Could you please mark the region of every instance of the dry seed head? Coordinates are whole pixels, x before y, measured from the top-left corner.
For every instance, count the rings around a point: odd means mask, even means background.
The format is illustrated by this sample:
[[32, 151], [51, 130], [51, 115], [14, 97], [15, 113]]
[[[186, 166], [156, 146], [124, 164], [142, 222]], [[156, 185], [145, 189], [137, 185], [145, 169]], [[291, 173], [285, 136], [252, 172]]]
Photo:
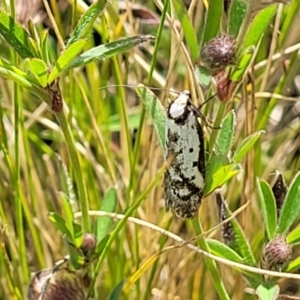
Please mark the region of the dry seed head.
[[[227, 245], [231, 245], [235, 240], [235, 234], [234, 229], [231, 222], [229, 221], [221, 226], [221, 234], [223, 239], [226, 244]], [[221, 195], [222, 194], [216, 193], [216, 199], [219, 210], [219, 216], [220, 222], [222, 222], [228, 218], [227, 213], [227, 204], [226, 202]]]
[[277, 172], [277, 173], [274, 185], [273, 184], [272, 190], [275, 198], [277, 210], [278, 217], [279, 217], [282, 206], [284, 202], [285, 197], [287, 192], [287, 186], [281, 173]]
[[278, 237], [273, 240], [270, 241], [265, 247], [263, 251], [263, 258], [262, 256], [263, 267], [266, 269], [273, 269], [281, 271], [281, 270], [289, 261], [291, 257], [292, 251], [290, 246], [283, 237]]
[[201, 64], [205, 67], [214, 75], [223, 70], [228, 66], [236, 63], [236, 40], [232, 36], [223, 34], [219, 37], [213, 39], [203, 46], [200, 53]]
[[28, 300], [37, 300], [42, 298], [44, 300], [58, 300], [62, 299], [67, 300], [85, 300], [87, 287], [86, 280], [80, 273], [73, 272], [66, 268], [60, 268], [56, 270], [51, 269], [43, 270], [37, 273], [33, 278], [29, 286], [28, 293]]

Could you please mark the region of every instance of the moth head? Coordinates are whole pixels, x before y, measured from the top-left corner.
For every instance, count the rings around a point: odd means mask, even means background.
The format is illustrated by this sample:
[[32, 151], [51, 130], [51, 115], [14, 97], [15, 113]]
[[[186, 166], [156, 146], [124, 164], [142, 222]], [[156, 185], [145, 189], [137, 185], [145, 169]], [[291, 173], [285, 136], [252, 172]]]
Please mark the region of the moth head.
[[185, 118], [188, 112], [188, 106], [190, 103], [191, 95], [189, 91], [186, 90], [179, 94], [179, 96], [169, 105], [168, 112], [168, 117], [171, 119], [177, 120], [180, 119]]

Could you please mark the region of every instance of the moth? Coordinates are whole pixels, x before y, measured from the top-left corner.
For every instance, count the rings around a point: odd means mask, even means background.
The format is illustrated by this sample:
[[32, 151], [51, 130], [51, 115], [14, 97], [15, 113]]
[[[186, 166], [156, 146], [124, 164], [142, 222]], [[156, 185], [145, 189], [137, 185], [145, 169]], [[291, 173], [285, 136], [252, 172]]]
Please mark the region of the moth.
[[204, 144], [203, 131], [198, 119], [200, 113], [197, 107], [192, 104], [191, 99], [191, 95], [189, 91], [183, 91], [174, 102], [170, 104], [167, 110], [166, 128], [166, 143], [165, 160], [168, 166], [164, 176], [164, 194], [166, 210], [172, 212], [176, 217], [185, 219], [194, 217], [201, 203], [205, 182], [205, 165]]

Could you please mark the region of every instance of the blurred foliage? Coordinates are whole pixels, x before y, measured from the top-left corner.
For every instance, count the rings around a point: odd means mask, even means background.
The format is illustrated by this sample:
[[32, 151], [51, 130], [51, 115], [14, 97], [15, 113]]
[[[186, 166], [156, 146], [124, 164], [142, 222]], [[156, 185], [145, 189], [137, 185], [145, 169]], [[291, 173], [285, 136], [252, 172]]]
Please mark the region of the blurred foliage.
[[[300, 15], [300, 0], [291, 0], [289, 5], [283, 5], [282, 1], [244, 0], [220, 1], [144, 1], [140, 3], [95, 1], [90, 5], [82, 0], [58, 1], [17, 0], [1, 2], [0, 19], [0, 243], [0, 299], [27, 299], [28, 286], [30, 299], [38, 299], [38, 294], [50, 292], [54, 279], [66, 274], [71, 286], [77, 283], [79, 299], [290, 299], [300, 299], [298, 246], [300, 238], [299, 226], [300, 194], [299, 128], [300, 66], [299, 62], [300, 36], [297, 26]], [[183, 90], [191, 91], [193, 103], [200, 107], [205, 135], [206, 175], [205, 196], [197, 217], [191, 221], [178, 220], [164, 209], [162, 186], [164, 169], [165, 108]], [[212, 73], [199, 55], [204, 46], [208, 50], [210, 41], [226, 34], [235, 38], [233, 58], [228, 66], [218, 59], [220, 50], [212, 61], [210, 56], [205, 58], [216, 67]], [[264, 246], [279, 237], [292, 248], [292, 255], [285, 256], [284, 248], [266, 253], [273, 267], [265, 267]]]

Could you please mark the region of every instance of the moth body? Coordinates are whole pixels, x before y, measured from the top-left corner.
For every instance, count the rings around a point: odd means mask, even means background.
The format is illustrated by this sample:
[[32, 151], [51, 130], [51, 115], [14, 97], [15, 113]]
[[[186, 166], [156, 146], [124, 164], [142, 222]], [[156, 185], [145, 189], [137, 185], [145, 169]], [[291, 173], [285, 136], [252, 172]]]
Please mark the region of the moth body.
[[167, 111], [166, 130], [166, 146], [165, 159], [168, 165], [164, 179], [164, 194], [166, 210], [171, 210], [176, 217], [185, 219], [194, 217], [201, 203], [205, 181], [205, 164], [204, 149], [203, 132], [200, 124], [198, 120], [199, 112], [197, 108], [192, 104], [189, 91], [183, 91], [175, 101], [170, 104]]

